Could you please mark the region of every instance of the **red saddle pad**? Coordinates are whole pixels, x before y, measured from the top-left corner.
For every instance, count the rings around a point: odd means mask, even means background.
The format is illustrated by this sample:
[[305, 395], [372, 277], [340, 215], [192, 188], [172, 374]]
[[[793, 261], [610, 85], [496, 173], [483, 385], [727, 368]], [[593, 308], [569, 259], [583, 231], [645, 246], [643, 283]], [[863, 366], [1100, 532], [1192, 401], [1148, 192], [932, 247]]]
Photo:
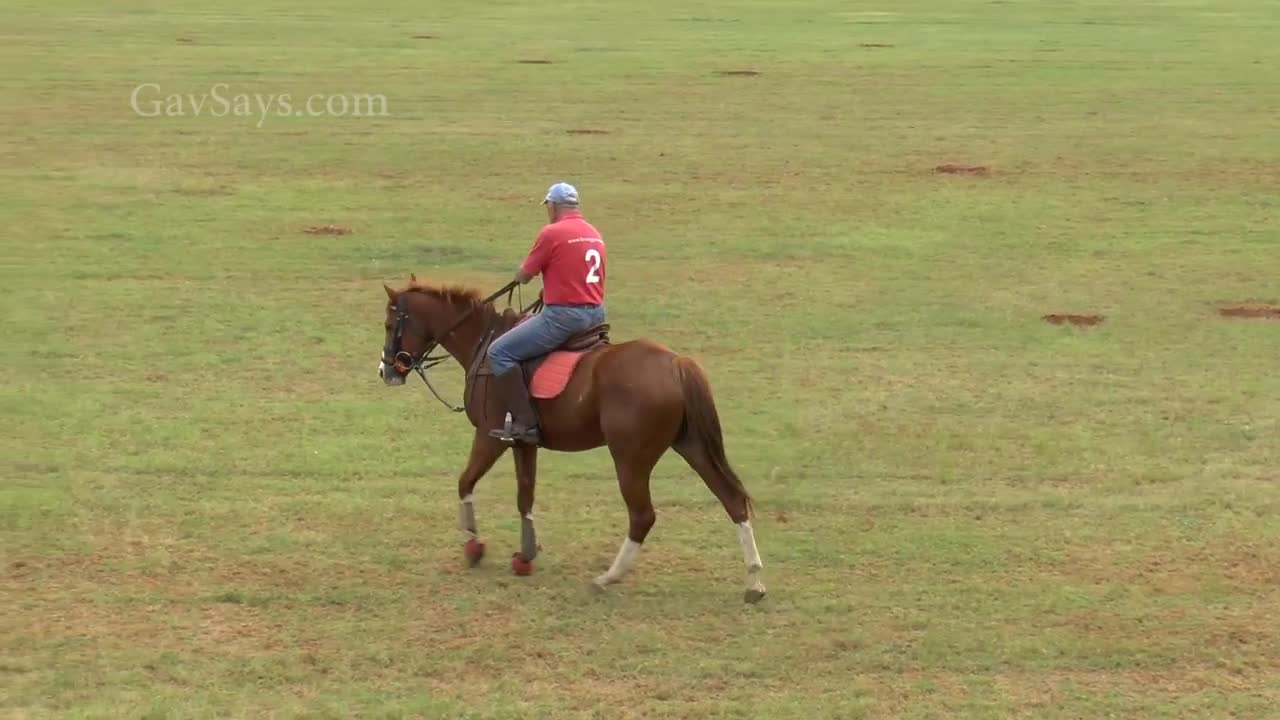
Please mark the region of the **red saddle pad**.
[[537, 369], [530, 383], [530, 393], [532, 397], [540, 399], [552, 399], [558, 396], [565, 388], [584, 352], [552, 351]]

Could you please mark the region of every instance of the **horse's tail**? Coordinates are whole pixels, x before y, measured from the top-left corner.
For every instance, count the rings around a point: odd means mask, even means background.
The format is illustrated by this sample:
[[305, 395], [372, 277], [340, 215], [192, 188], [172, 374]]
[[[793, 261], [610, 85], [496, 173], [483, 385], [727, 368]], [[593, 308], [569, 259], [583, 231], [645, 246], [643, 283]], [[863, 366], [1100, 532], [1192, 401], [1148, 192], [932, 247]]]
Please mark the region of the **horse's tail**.
[[752, 513], [752, 498], [736, 473], [730, 465], [726, 456], [720, 420], [706, 375], [694, 359], [681, 356], [674, 361], [679, 374], [685, 406], [684, 428], [682, 434], [682, 440], [698, 442], [713, 467], [735, 491], [741, 495], [745, 502], [748, 514]]

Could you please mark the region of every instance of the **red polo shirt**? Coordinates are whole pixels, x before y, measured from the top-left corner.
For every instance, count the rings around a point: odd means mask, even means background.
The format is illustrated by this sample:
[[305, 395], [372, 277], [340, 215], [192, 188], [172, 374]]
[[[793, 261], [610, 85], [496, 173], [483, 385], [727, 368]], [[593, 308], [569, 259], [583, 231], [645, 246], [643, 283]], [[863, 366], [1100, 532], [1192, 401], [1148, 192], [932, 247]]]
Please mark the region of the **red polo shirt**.
[[528, 275], [543, 275], [543, 301], [549, 305], [566, 304], [589, 305], [603, 305], [604, 293], [606, 252], [605, 244], [597, 230], [583, 218], [579, 211], [565, 211], [556, 222], [545, 225], [541, 230], [529, 254], [520, 269]]

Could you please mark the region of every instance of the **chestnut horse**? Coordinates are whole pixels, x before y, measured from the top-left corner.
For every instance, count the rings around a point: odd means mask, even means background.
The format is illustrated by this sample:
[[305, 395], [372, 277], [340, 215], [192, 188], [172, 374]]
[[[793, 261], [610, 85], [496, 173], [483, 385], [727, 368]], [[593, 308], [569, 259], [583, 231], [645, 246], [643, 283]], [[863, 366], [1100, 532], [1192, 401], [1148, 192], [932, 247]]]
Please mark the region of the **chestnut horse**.
[[[667, 449], [672, 448], [697, 472], [736, 525], [746, 567], [745, 602], [759, 602], [767, 592], [761, 578], [762, 564], [751, 526], [752, 500], [726, 458], [720, 422], [706, 376], [696, 362], [648, 339], [599, 346], [585, 352], [563, 391], [551, 400], [532, 400], [540, 422], [541, 447], [551, 451], [576, 452], [607, 446], [613, 459], [621, 493], [629, 514], [629, 530], [611, 567], [589, 585], [596, 590], [620, 581], [635, 564], [638, 553], [656, 518], [650, 495], [650, 472]], [[489, 435], [489, 429], [500, 427], [506, 412], [499, 392], [486, 386], [493, 376], [479, 371], [490, 340], [513, 327], [522, 317], [511, 309], [498, 313], [491, 301], [515, 288], [514, 283], [488, 299], [467, 288], [427, 286], [412, 276], [407, 287], [397, 290], [386, 286], [385, 342], [378, 374], [387, 385], [403, 385], [409, 372], [416, 371], [427, 381], [425, 370], [451, 357], [467, 372], [463, 408], [475, 431], [467, 464], [459, 477], [460, 519], [465, 557], [474, 567], [483, 555], [484, 547], [478, 540], [473, 491], [480, 478], [489, 471], [509, 446]], [[521, 550], [511, 558], [516, 574], [529, 574], [538, 549], [532, 518], [538, 448], [518, 443], [512, 447], [517, 481], [517, 504], [522, 530]], [[427, 356], [438, 345], [449, 354], [435, 359]]]

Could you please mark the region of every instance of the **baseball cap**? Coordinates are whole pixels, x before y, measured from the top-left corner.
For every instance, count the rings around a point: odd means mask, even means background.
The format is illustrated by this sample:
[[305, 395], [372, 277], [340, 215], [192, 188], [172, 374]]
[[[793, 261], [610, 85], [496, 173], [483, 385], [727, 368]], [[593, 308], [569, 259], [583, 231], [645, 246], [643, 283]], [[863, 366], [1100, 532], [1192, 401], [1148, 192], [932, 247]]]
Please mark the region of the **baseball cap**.
[[551, 186], [542, 204], [551, 203], [576, 206], [579, 202], [578, 191], [571, 184], [560, 182]]

